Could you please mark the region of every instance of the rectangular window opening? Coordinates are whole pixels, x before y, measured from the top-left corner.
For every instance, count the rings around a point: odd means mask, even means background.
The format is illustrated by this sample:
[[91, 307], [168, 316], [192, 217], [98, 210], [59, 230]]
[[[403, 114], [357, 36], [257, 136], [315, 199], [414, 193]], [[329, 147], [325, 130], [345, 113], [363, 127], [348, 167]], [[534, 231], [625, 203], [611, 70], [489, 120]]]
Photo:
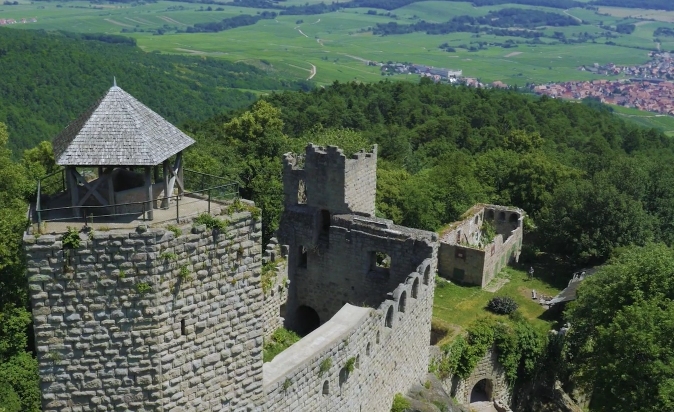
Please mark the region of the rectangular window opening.
[[302, 268], [306, 268], [308, 263], [308, 253], [307, 248], [301, 245], [299, 247], [299, 254], [298, 267]]

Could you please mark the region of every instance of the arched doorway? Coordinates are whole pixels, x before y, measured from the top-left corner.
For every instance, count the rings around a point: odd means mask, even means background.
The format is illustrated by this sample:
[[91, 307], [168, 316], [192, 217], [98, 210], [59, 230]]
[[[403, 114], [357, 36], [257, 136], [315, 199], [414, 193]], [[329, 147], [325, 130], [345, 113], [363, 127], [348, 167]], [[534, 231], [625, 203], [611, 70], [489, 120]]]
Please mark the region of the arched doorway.
[[493, 400], [493, 384], [491, 380], [487, 379], [482, 379], [475, 384], [471, 391], [470, 398], [470, 403], [478, 402], [491, 401]]
[[320, 326], [320, 318], [317, 312], [312, 308], [303, 304], [302, 306], [299, 306], [296, 312], [295, 332], [304, 337]]

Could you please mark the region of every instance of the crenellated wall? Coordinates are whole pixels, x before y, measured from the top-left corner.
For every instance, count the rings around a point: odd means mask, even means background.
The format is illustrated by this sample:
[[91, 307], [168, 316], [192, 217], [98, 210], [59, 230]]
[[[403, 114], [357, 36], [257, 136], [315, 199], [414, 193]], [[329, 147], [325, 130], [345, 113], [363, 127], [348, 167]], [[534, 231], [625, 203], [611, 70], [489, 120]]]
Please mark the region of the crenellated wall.
[[230, 216], [226, 231], [220, 233], [198, 226], [183, 225], [179, 236], [166, 229], [139, 227], [138, 231], [99, 231], [80, 235], [80, 246], [74, 249], [64, 246], [61, 235], [23, 236], [28, 259], [28, 277], [33, 313], [44, 412], [111, 410], [146, 411], [212, 411], [260, 408], [264, 400], [262, 388], [262, 292], [260, 287], [261, 225], [247, 212]]
[[[362, 307], [346, 304], [326, 323], [280, 354], [272, 362], [264, 364], [264, 389], [267, 399], [267, 411], [294, 411], [389, 412], [395, 393], [404, 392], [414, 384], [422, 384], [427, 372], [429, 356], [430, 327], [434, 286], [434, 278], [422, 275], [430, 272], [432, 260], [428, 258], [412, 273], [376, 308]], [[349, 373], [347, 365], [353, 362], [353, 370]]]
[[285, 201], [286, 206], [298, 204], [298, 192], [303, 188], [306, 198], [305, 204], [314, 208], [328, 210], [332, 213], [360, 213], [366, 215], [374, 215], [374, 209], [376, 190], [376, 177], [377, 145], [373, 146], [372, 151], [368, 152], [361, 151], [347, 159], [342, 150], [335, 146], [321, 147], [311, 144], [306, 147], [305, 154], [300, 156], [289, 153], [284, 155], [284, 173], [283, 177]]

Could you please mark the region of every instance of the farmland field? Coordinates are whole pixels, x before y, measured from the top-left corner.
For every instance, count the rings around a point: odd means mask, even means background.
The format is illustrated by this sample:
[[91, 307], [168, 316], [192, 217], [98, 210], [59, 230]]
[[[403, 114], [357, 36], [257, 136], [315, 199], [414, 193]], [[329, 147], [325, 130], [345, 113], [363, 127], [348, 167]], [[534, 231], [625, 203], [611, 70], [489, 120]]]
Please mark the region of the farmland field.
[[[122, 34], [136, 39], [139, 47], [148, 52], [190, 54], [246, 62], [290, 78], [311, 79], [318, 85], [327, 85], [335, 81], [375, 81], [383, 79], [379, 68], [366, 62], [410, 62], [463, 71], [464, 76], [477, 78], [484, 82], [500, 81], [512, 85], [603, 78], [589, 72], [577, 70], [582, 65], [614, 63], [618, 65], [633, 65], [647, 63], [649, 50], [674, 50], [674, 36], [661, 36], [656, 39], [653, 32], [661, 27], [674, 29], [674, 14], [637, 9], [599, 8], [599, 13], [591, 9], [577, 8], [566, 10], [510, 4], [475, 8], [470, 2], [422, 1], [393, 10], [353, 8], [315, 15], [283, 15], [259, 20], [255, 24], [218, 32], [188, 33], [187, 29], [198, 23], [208, 23], [246, 14], [254, 16], [259, 12], [280, 10], [247, 8], [227, 5], [161, 1], [146, 4], [128, 3], [94, 4], [81, 1], [59, 2], [33, 2], [21, 0], [18, 5], [0, 5], [0, 19], [27, 20], [10, 26], [25, 29], [66, 30], [87, 33]], [[570, 16], [581, 24], [555, 27], [547, 26], [536, 28], [543, 35], [536, 41], [515, 35], [459, 32], [430, 36], [423, 31], [382, 36], [373, 34], [372, 29], [379, 24], [395, 23], [405, 25], [422, 22], [441, 23], [457, 16], [480, 17], [505, 8], [517, 8]], [[291, 0], [281, 3], [284, 7], [318, 4], [319, 0]], [[634, 33], [615, 33], [615, 27], [622, 23], [635, 24]], [[387, 77], [392, 80], [415, 79], [415, 74]], [[582, 36], [590, 36], [591, 40], [574, 41]], [[444, 51], [440, 45], [452, 48], [453, 52]], [[560, 41], [559, 36], [573, 41]]]

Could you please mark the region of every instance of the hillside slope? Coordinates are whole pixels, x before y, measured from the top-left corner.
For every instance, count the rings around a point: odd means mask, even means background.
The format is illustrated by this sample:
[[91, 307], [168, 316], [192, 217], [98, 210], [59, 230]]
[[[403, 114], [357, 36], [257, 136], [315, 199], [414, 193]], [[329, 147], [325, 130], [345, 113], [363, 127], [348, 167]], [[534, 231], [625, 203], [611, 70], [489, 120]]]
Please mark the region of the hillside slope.
[[251, 104], [257, 97], [251, 90], [309, 89], [309, 83], [289, 81], [270, 77], [263, 71], [248, 65], [215, 59], [153, 54], [141, 51], [132, 39], [106, 35], [81, 35], [57, 32], [15, 30], [2, 28], [0, 35], [0, 121], [7, 124], [10, 134], [10, 148], [15, 151], [31, 147], [42, 140], [48, 140], [101, 96], [112, 84], [114, 75], [121, 87], [171, 122], [178, 124], [188, 119], [205, 119], [225, 110]]

